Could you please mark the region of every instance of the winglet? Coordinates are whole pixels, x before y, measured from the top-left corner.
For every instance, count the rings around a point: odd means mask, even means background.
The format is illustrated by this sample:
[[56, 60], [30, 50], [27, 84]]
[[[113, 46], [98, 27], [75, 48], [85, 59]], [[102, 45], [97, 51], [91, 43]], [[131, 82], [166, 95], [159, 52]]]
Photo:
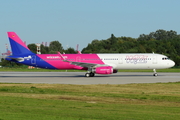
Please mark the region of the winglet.
[[63, 55], [59, 52], [57, 52], [63, 60], [63, 61], [68, 62], [70, 62], [66, 60]]
[[78, 54], [82, 54], [79, 50], [78, 53]]
[[80, 54], [82, 53], [78, 50], [79, 44], [77, 44], [76, 51], [77, 51], [79, 55]]

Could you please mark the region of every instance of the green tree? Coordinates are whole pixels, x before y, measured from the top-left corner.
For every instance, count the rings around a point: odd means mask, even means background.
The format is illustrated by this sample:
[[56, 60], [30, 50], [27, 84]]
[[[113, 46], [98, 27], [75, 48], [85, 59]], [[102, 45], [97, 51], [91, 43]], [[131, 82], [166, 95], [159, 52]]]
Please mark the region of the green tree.
[[72, 53], [76, 53], [78, 52], [74, 50], [76, 49], [70, 47], [67, 49], [63, 51], [67, 54]]
[[115, 34], [111, 34], [111, 38], [109, 39], [110, 41], [110, 45], [112, 45], [116, 44], [117, 40], [117, 38], [113, 35]]
[[9, 61], [2, 58], [1, 61], [0, 65], [4, 67], [13, 67], [22, 66], [22, 64]]
[[49, 53], [54, 54], [58, 53], [57, 52], [57, 51], [62, 52], [63, 50], [62, 44], [58, 41], [52, 41], [49, 46]]
[[111, 37], [105, 40], [94, 40], [85, 48], [83, 48], [82, 52], [85, 53], [125, 53], [129, 52], [134, 53], [136, 52], [141, 53], [151, 53], [153, 52], [162, 54], [166, 55], [176, 62], [176, 65], [180, 65], [180, 35], [177, 34], [177, 32], [172, 30], [168, 31], [160, 29], [153, 32], [148, 33], [150, 34], [141, 34], [138, 38], [124, 37], [116, 37], [112, 34], [111, 33]]
[[49, 47], [45, 46], [41, 44], [40, 48], [41, 46], [41, 54], [48, 54], [49, 52]]
[[143, 34], [140, 35], [137, 40], [139, 41], [146, 40], [146, 41], [149, 40], [153, 39], [154, 40], [168, 40], [173, 39], [178, 37], [177, 32], [172, 30], [168, 31], [161, 29], [160, 29], [155, 32], [151, 32], [151, 33], [147, 35]]
[[37, 52], [37, 48], [36, 44], [29, 44], [28, 47], [32, 52], [36, 54]]

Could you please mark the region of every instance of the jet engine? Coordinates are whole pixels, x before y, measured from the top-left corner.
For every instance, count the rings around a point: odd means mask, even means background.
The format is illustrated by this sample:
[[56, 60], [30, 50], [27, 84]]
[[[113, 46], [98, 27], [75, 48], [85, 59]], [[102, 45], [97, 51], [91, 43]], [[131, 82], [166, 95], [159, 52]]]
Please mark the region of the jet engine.
[[95, 73], [100, 74], [112, 74], [113, 72], [113, 67], [111, 66], [102, 66], [104, 67], [99, 67], [95, 68]]
[[118, 71], [119, 70], [113, 69], [113, 73], [117, 73]]

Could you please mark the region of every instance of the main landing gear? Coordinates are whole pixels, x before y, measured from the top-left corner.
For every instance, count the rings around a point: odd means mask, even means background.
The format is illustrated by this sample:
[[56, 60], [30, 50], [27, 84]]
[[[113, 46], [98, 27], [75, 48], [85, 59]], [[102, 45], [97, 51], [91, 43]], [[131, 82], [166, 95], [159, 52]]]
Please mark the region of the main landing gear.
[[[85, 77], [94, 77], [95, 75], [95, 73], [93, 72], [87, 72], [85, 75]], [[158, 75], [155, 68], [154, 70], [153, 68], [154, 73], [153, 76], [157, 77]]]
[[86, 74], [85, 73], [85, 77], [94, 77], [95, 75], [95, 73], [92, 67], [88, 68], [88, 70]]
[[91, 72], [90, 73], [86, 73], [85, 76], [86, 77], [94, 77], [95, 73]]
[[154, 73], [153, 76], [157, 77], [158, 75], [155, 68], [154, 70], [153, 68]]

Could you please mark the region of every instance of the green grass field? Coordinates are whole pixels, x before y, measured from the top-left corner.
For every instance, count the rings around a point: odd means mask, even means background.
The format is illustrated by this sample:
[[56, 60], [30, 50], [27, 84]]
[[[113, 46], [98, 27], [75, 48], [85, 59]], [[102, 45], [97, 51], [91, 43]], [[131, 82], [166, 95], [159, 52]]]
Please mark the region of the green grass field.
[[179, 120], [180, 116], [180, 83], [179, 82], [175, 83], [167, 83], [145, 84], [138, 84], [116, 85], [76, 85], [54, 84], [16, 84], [0, 83], [0, 120], [41, 120], [95, 120], [168, 120], [172, 119], [175, 120]]

